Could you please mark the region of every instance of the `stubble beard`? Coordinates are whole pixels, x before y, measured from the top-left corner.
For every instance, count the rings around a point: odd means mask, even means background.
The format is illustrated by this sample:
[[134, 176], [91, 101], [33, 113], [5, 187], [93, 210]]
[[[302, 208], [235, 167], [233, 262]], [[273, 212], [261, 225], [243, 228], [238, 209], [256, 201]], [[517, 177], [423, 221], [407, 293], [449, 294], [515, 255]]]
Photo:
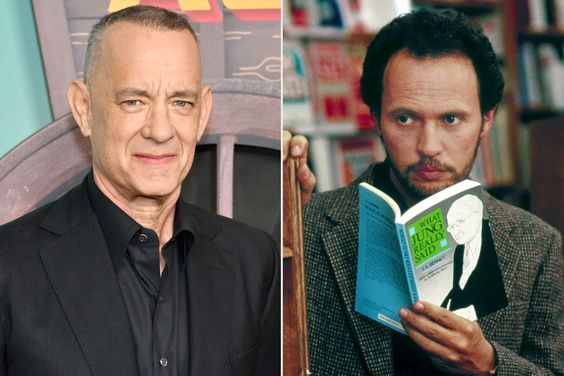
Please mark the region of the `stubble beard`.
[[[399, 170], [396, 163], [389, 152], [383, 137], [381, 137], [382, 142], [386, 150], [387, 157], [389, 161], [392, 172], [404, 190], [414, 198], [420, 200], [430, 196], [444, 189], [468, 178], [470, 172], [476, 158], [480, 143], [480, 139], [478, 139], [474, 148], [473, 154], [466, 165], [459, 171], [447, 164], [445, 164], [432, 157], [422, 159], [416, 163], [409, 165], [403, 172]], [[430, 166], [439, 168], [444, 170], [452, 175], [450, 180], [428, 186], [420, 185], [409, 177], [411, 172], [424, 166]]]

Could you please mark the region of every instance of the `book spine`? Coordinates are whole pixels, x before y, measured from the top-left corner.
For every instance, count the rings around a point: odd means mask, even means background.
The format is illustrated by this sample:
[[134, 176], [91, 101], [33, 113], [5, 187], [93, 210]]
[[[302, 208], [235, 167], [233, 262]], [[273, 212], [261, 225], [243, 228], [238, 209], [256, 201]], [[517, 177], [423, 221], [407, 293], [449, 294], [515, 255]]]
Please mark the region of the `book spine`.
[[415, 303], [419, 298], [415, 276], [413, 267], [414, 263], [412, 259], [407, 236], [404, 225], [396, 224], [396, 227], [404, 264], [405, 273], [412, 303]]

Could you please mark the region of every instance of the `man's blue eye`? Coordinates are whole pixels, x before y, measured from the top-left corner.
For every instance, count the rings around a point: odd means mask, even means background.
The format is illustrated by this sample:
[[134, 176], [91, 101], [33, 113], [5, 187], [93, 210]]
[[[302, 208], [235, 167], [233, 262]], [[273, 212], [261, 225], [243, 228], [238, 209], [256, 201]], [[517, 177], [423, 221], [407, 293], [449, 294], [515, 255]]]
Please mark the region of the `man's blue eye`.
[[174, 102], [176, 106], [182, 108], [186, 108], [190, 106], [191, 104], [190, 102], [182, 100], [178, 100]]

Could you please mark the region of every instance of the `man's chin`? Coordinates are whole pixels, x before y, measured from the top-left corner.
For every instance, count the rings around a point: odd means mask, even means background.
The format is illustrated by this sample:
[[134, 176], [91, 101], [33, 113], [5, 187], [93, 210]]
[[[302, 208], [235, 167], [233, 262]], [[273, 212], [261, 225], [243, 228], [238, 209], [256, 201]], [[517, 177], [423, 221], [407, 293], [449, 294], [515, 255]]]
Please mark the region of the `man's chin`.
[[454, 184], [455, 182], [450, 180], [446, 181], [419, 181], [412, 179], [408, 179], [407, 185], [412, 194], [420, 198], [424, 198], [432, 195]]

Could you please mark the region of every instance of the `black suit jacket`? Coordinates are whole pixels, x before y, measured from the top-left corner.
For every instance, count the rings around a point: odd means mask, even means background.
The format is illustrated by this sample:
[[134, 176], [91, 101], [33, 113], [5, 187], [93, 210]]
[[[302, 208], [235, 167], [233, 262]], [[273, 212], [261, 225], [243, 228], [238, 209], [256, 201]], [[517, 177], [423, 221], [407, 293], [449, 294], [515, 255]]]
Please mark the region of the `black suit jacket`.
[[[0, 375], [63, 375], [132, 376], [137, 374], [136, 356], [127, 314], [105, 242], [96, 215], [91, 209], [84, 182], [55, 202], [0, 228]], [[187, 273], [190, 345], [189, 363], [190, 375], [279, 375], [280, 294], [279, 283], [279, 255], [275, 244], [267, 234], [244, 225], [190, 206], [189, 212], [198, 234], [187, 258]]]

